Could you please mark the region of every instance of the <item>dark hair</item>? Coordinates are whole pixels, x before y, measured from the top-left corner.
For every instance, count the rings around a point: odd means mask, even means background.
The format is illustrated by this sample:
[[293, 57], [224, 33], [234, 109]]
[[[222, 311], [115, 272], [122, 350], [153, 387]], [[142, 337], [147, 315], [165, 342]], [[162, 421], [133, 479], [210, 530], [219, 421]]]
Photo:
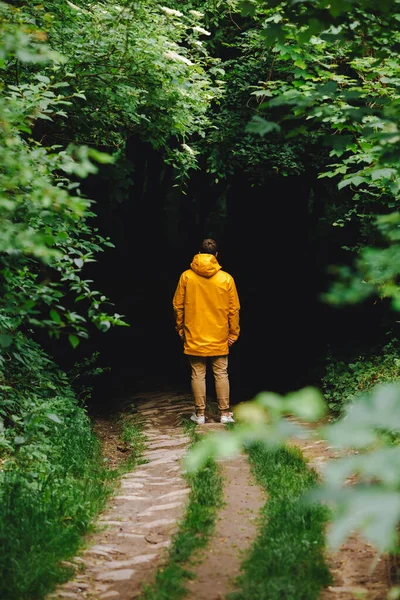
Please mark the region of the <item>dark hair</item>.
[[209, 238], [207, 238], [202, 241], [200, 245], [200, 253], [205, 253], [209, 254], [216, 255], [218, 249], [217, 244], [213, 239]]

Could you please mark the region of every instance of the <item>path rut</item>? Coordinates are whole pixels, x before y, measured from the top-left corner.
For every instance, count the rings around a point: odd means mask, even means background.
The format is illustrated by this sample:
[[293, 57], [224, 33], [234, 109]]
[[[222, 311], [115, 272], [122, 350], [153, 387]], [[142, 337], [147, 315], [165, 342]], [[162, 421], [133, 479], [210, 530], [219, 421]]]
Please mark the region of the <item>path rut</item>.
[[[360, 536], [354, 533], [346, 541], [337, 552], [328, 554], [327, 562], [333, 577], [333, 584], [321, 592], [320, 600], [353, 600], [357, 597], [366, 600], [387, 600], [387, 595], [390, 588], [390, 564], [387, 556], [379, 557], [377, 551]], [[310, 467], [314, 469], [323, 477], [323, 466], [329, 460], [341, 456], [335, 448], [328, 445], [324, 440], [316, 439], [314, 430], [311, 425], [308, 439], [295, 439], [291, 442], [300, 448]]]
[[[246, 552], [256, 537], [259, 514], [265, 502], [265, 495], [259, 486], [254, 483], [247, 460], [243, 455], [229, 460], [220, 461], [224, 483], [224, 504], [218, 515], [214, 532], [208, 545], [197, 557], [199, 564], [194, 570], [194, 579], [189, 582], [188, 600], [220, 600], [235, 589], [235, 578], [240, 574], [240, 566]], [[210, 426], [201, 426], [201, 430], [210, 431]]]

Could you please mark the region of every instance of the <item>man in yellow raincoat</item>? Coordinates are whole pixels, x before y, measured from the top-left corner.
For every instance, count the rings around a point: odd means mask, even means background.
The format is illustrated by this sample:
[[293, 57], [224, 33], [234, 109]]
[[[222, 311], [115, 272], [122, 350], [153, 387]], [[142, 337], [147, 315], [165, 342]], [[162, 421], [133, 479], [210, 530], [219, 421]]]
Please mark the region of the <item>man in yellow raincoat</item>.
[[217, 243], [211, 239], [204, 239], [201, 244], [199, 253], [195, 255], [189, 269], [183, 272], [180, 278], [174, 295], [173, 302], [177, 331], [184, 343], [184, 354], [188, 355], [191, 368], [191, 384], [195, 405], [195, 412], [190, 419], [198, 424], [203, 424], [205, 420], [206, 394], [206, 370], [208, 359], [212, 365], [221, 423], [234, 422], [233, 415], [229, 410], [230, 394], [228, 372], [228, 359], [229, 349], [237, 340], [240, 332], [239, 319], [240, 304], [234, 280], [231, 275], [223, 271], [217, 259]]

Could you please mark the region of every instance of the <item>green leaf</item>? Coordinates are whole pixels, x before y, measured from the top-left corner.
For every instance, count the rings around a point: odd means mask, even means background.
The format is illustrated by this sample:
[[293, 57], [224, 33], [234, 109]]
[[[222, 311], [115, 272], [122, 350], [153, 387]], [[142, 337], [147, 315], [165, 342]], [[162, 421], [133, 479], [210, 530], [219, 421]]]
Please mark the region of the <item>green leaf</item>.
[[252, 120], [248, 124], [246, 127], [245, 132], [256, 133], [262, 136], [273, 131], [280, 132], [280, 126], [276, 123], [266, 120], [258, 116], [254, 116]]
[[71, 345], [75, 348], [79, 345], [80, 341], [79, 337], [73, 334], [72, 334], [68, 336], [69, 341]]
[[109, 320], [102, 320], [99, 325], [99, 329], [104, 332], [109, 330], [111, 326], [111, 324]]
[[62, 421], [59, 416], [53, 413], [47, 413], [46, 416], [49, 419], [54, 422], [61, 425]]
[[241, 14], [244, 16], [249, 16], [251, 17], [255, 15], [257, 6], [255, 1], [253, 0], [241, 0], [239, 6], [240, 6]]
[[53, 321], [58, 324], [62, 323], [61, 322], [61, 318], [59, 314], [56, 310], [52, 309], [50, 311], [50, 316]]
[[367, 180], [363, 177], [357, 175], [357, 176], [352, 177], [342, 180], [338, 185], [338, 189], [340, 190], [350, 185], [354, 185], [357, 187], [366, 181]]
[[374, 181], [382, 178], [391, 179], [396, 176], [396, 170], [392, 168], [382, 168], [384, 169], [379, 169], [371, 171], [371, 179]]
[[286, 396], [286, 410], [297, 416], [301, 419], [311, 421], [315, 421], [321, 418], [326, 413], [326, 405], [321, 393], [315, 388], [311, 387], [307, 387], [295, 392], [291, 393]]
[[338, 549], [347, 537], [350, 531], [358, 530], [375, 546], [382, 552], [393, 549], [395, 542], [395, 531], [400, 518], [400, 492], [364, 488], [360, 489], [355, 488], [348, 494], [343, 494], [339, 502], [341, 508], [333, 522], [328, 535], [329, 544], [334, 549]]
[[56, 89], [64, 87], [69, 87], [70, 84], [67, 82], [57, 82], [59, 83], [52, 84], [52, 88]]
[[48, 84], [50, 84], [50, 80], [49, 77], [40, 74], [36, 74], [35, 77], [38, 81]]
[[115, 162], [115, 158], [113, 155], [103, 152], [98, 151], [92, 148], [88, 150], [88, 156], [97, 162], [101, 164], [112, 164]]
[[53, 121], [53, 119], [48, 115], [44, 113], [40, 113], [40, 112], [36, 114], [36, 118], [38, 118], [44, 120]]
[[82, 268], [84, 264], [84, 260], [81, 258], [74, 258], [74, 262], [77, 267], [81, 269]]
[[6, 348], [10, 346], [13, 340], [13, 339], [10, 335], [4, 334], [0, 334], [0, 346], [4, 348]]

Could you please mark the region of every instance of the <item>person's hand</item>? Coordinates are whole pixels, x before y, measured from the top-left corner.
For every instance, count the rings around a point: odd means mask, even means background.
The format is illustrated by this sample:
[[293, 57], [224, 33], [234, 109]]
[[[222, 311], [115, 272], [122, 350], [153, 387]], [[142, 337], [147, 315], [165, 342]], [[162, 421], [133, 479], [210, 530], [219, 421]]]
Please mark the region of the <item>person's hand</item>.
[[179, 335], [182, 341], [184, 341], [184, 330], [182, 330], [178, 332]]
[[236, 341], [236, 339], [231, 337], [228, 337], [228, 346], [231, 347]]

